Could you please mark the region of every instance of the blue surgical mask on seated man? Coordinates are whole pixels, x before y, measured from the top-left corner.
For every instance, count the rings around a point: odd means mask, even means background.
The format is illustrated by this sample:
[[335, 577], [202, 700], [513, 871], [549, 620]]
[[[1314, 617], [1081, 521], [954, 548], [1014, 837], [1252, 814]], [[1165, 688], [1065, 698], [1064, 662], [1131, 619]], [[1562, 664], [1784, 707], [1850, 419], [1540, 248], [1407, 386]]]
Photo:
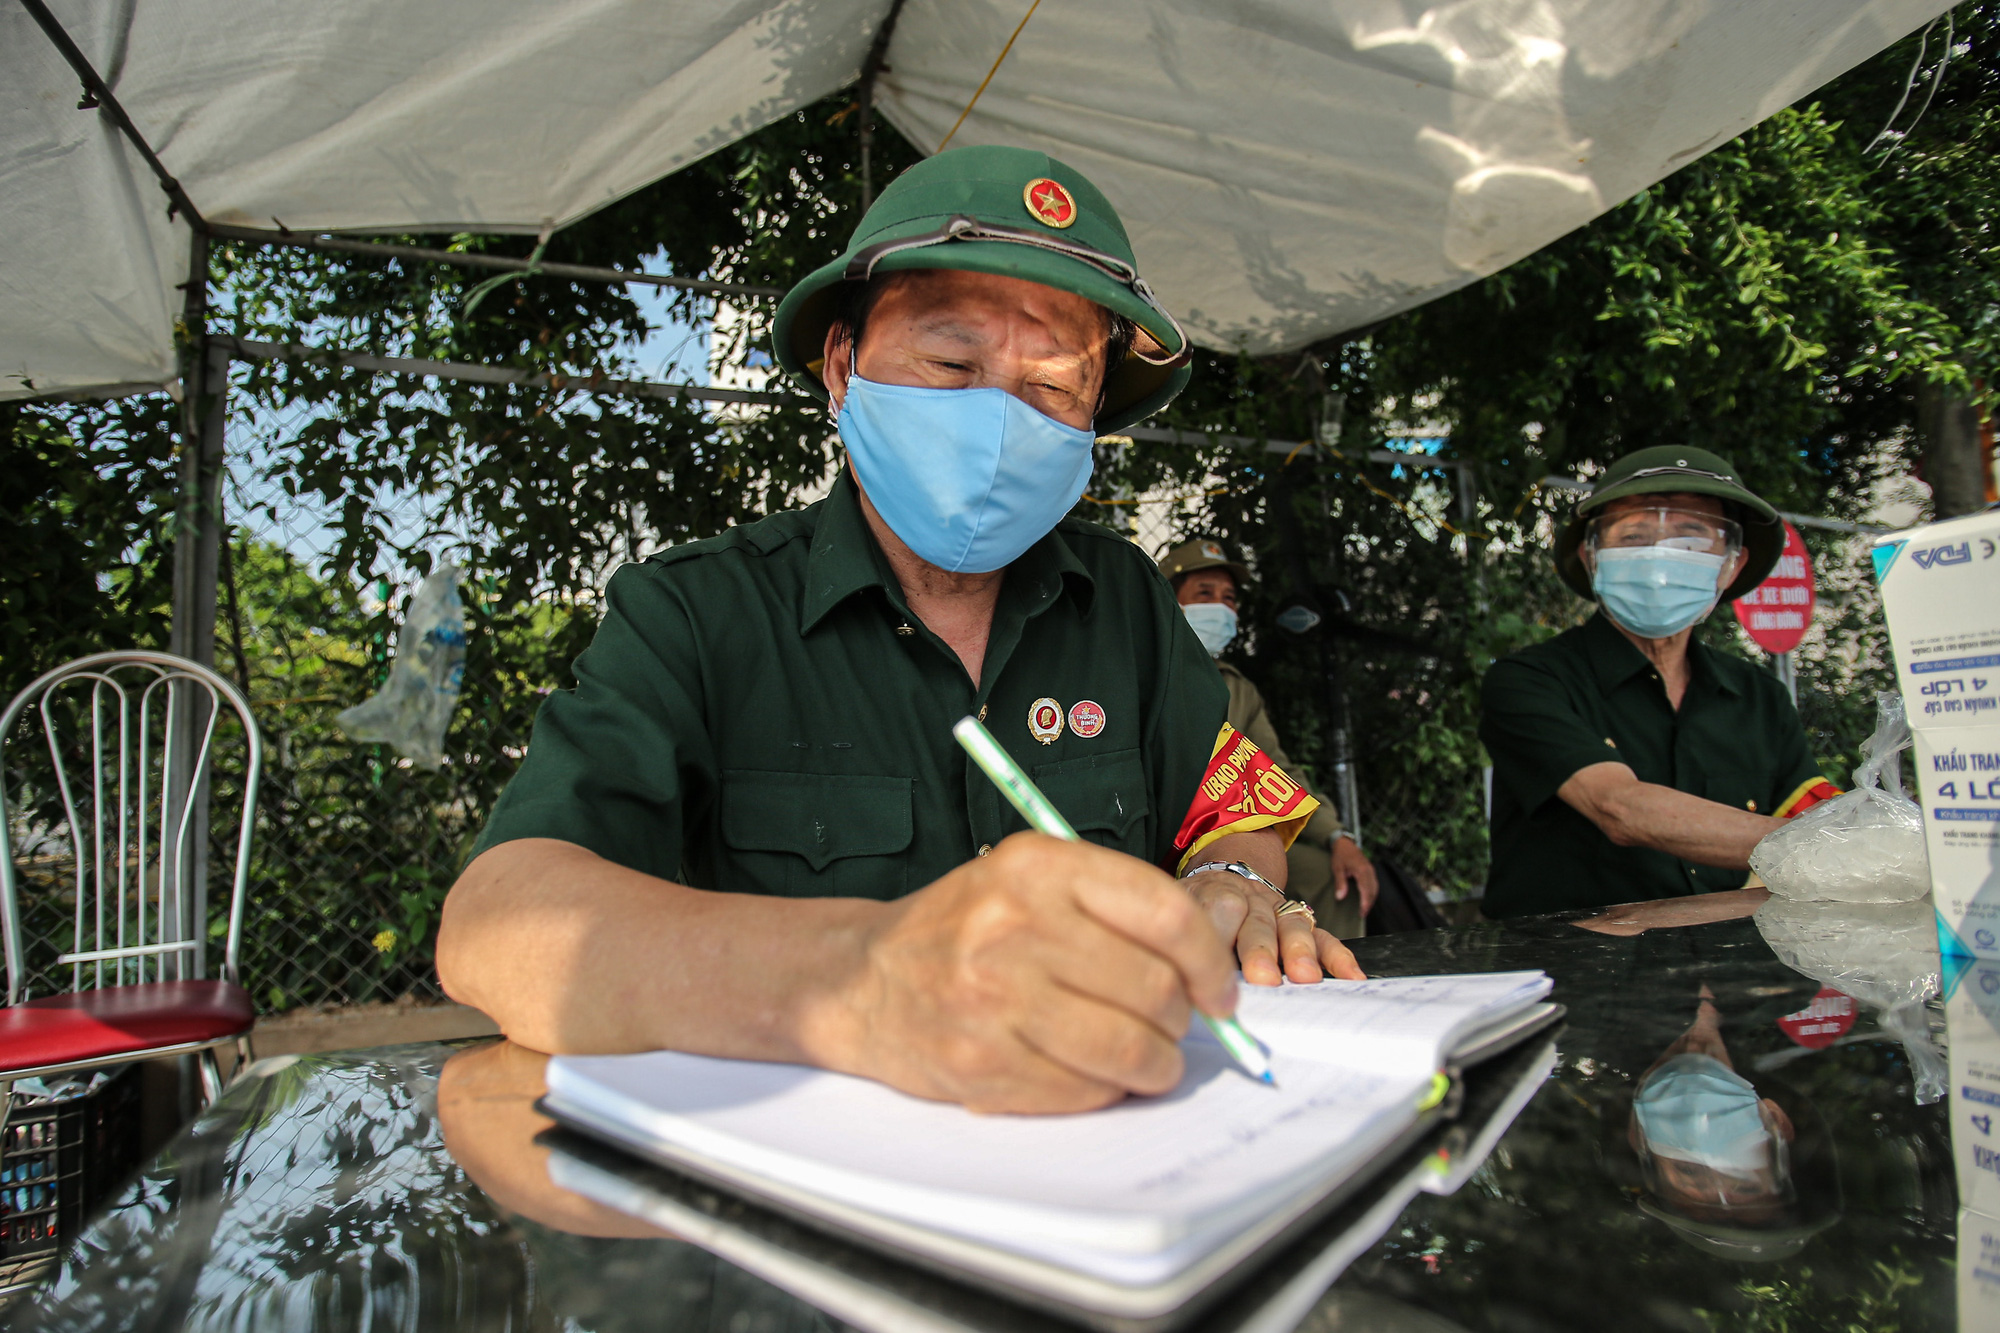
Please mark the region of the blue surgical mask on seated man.
[[1593, 558], [1592, 587], [1604, 609], [1617, 624], [1644, 638], [1667, 638], [1701, 621], [1717, 603], [1724, 568], [1741, 548], [1741, 527], [1732, 519], [1696, 511], [1665, 506], [1628, 509], [1594, 519], [1589, 540]]
[[1237, 636], [1238, 618], [1235, 610], [1223, 603], [1192, 603], [1182, 608], [1187, 619], [1205, 648], [1214, 656], [1219, 656]]
[[1644, 638], [1667, 638], [1701, 621], [1715, 605], [1719, 594], [1718, 581], [1726, 560], [1724, 556], [1658, 546], [1604, 549], [1596, 552], [1592, 584], [1601, 604], [1614, 621]]
[[1094, 432], [1065, 425], [999, 388], [939, 389], [881, 384], [851, 374], [837, 427], [869, 500], [892, 531], [922, 559], [949, 572], [987, 573], [1006, 567], [1055, 527], [1079, 499], [1092, 471]]

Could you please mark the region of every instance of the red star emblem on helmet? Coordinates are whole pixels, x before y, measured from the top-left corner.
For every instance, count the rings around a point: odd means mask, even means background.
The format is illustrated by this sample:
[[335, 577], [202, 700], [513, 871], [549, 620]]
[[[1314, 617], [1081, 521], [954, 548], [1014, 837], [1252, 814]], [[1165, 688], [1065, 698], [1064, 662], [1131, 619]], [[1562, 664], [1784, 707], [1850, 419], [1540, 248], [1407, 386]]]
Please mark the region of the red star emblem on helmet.
[[1029, 213], [1038, 221], [1053, 228], [1064, 229], [1072, 225], [1077, 217], [1077, 209], [1074, 199], [1066, 188], [1052, 179], [1038, 178], [1028, 182], [1024, 189], [1024, 200]]

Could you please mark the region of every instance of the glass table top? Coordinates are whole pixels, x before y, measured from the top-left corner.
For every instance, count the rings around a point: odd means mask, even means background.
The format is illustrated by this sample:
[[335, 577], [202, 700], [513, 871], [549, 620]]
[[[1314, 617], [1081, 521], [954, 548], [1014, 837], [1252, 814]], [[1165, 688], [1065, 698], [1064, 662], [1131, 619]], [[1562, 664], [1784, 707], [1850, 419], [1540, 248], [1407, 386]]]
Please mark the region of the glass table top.
[[[1785, 965], [1749, 918], [1699, 922], [1685, 903], [1616, 910], [1587, 930], [1565, 917], [1360, 940], [1355, 952], [1372, 975], [1545, 968], [1568, 1011], [1552, 1073], [1454, 1193], [1418, 1195], [1345, 1242], [1352, 1259], [1328, 1289], [1277, 1319], [1220, 1303], [1190, 1328], [1408, 1330], [1958, 1328], [1958, 1199], [1945, 1100], [1919, 1105], [1913, 1084], [1938, 1058], [1909, 1008], [1893, 1021]], [[950, 1329], [980, 1326], [869, 1255], [830, 1262], [865, 1299], [801, 1299], [815, 1288], [780, 1269], [745, 1267], [553, 1184], [549, 1123], [534, 1110], [544, 1058], [503, 1041], [395, 1047], [261, 1062], [116, 1196], [73, 1243], [50, 1279], [6, 1312], [14, 1329], [687, 1329], [748, 1333], [862, 1326]], [[1785, 1125], [1785, 1191], [1768, 1209], [1721, 1208], [1676, 1166], [1659, 1120], [1634, 1116], [1634, 1093], [1651, 1072], [1692, 1053], [1720, 1059], [1753, 1086], [1766, 1124]], [[984, 1322], [1021, 1329], [1054, 1321], [1017, 1309]]]

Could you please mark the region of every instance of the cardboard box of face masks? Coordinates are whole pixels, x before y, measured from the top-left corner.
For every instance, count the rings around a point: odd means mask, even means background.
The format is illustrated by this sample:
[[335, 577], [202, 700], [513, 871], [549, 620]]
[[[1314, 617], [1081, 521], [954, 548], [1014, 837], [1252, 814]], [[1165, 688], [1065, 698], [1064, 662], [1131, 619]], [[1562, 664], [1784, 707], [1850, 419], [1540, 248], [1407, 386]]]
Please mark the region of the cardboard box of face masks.
[[2000, 959], [2000, 512], [1987, 511], [1884, 537], [1874, 546], [1873, 559], [1894, 652], [1898, 681], [1915, 738], [1915, 764], [1942, 947], [1951, 952]]
[[[1958, 968], [1946, 968], [1953, 978], [1952, 992], [1945, 1005], [1948, 1033], [1949, 1095], [1947, 1103], [1961, 1206], [1991, 1219], [2000, 1219], [2000, 961], [1974, 960]], [[1999, 1274], [2000, 1249], [1984, 1257], [1988, 1268]], [[2000, 1281], [1996, 1281], [1990, 1294], [2000, 1305]]]

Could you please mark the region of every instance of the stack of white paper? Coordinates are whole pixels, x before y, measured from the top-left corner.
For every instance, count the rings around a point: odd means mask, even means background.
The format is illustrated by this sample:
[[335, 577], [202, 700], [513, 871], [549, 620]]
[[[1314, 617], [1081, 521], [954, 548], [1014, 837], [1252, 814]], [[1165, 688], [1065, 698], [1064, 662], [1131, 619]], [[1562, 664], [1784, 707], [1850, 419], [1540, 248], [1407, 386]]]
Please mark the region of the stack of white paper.
[[549, 1107], [564, 1120], [642, 1152], [867, 1235], [965, 1262], [971, 1250], [995, 1250], [1131, 1288], [1164, 1282], [1245, 1233], [1281, 1224], [1367, 1165], [1412, 1126], [1437, 1072], [1452, 1054], [1537, 1004], [1551, 987], [1540, 971], [1242, 988], [1238, 1017], [1271, 1050], [1276, 1089], [1241, 1075], [1199, 1024], [1183, 1042], [1188, 1070], [1175, 1091], [1076, 1116], [987, 1116], [906, 1095], [868, 1080], [800, 1067], [669, 1053], [552, 1059], [548, 1071]]

